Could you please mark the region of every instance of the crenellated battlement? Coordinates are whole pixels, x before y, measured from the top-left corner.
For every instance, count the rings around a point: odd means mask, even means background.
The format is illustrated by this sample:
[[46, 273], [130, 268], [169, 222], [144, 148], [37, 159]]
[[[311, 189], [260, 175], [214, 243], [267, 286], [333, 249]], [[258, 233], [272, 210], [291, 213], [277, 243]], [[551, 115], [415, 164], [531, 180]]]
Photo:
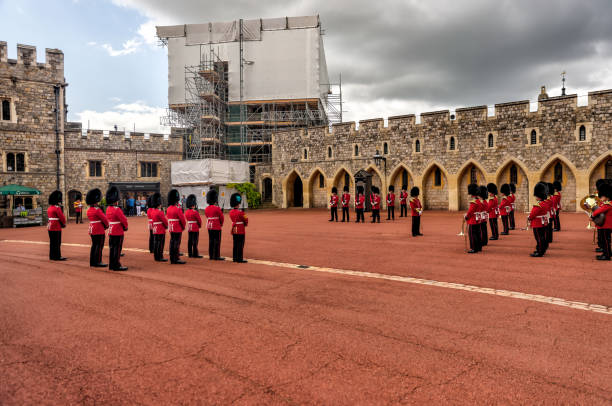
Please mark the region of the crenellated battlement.
[[1, 71], [6, 71], [10, 80], [33, 80], [47, 82], [64, 82], [64, 54], [60, 49], [45, 48], [45, 63], [37, 62], [37, 48], [31, 45], [17, 44], [17, 59], [8, 59], [8, 46], [6, 41], [0, 41], [0, 61]]

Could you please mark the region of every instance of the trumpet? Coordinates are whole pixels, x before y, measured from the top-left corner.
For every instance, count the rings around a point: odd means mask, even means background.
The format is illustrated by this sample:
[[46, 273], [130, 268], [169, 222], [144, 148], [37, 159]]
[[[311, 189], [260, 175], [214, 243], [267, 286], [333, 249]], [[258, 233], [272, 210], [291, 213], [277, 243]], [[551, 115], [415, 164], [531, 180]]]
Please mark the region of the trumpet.
[[530, 228], [530, 221], [528, 216], [527, 215], [526, 222], [526, 226], [525, 228], [521, 228], [522, 231], [529, 230]]

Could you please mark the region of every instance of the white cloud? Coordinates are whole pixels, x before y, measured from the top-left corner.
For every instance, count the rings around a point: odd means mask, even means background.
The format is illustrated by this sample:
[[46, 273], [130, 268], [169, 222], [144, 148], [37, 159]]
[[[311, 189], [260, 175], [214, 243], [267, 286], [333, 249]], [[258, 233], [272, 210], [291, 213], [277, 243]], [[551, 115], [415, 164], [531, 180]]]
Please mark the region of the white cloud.
[[137, 102], [120, 104], [110, 110], [101, 112], [92, 110], [86, 110], [75, 114], [79, 120], [86, 128], [89, 122], [89, 128], [101, 130], [113, 130], [115, 125], [120, 130], [134, 131], [134, 127], [137, 132], [164, 133], [169, 133], [171, 128], [160, 125], [160, 118], [165, 115], [165, 109], [160, 107], [149, 106], [141, 101], [135, 101]]
[[88, 47], [89, 46], [93, 46], [97, 45], [97, 42], [93, 41], [89, 41], [91, 42], [87, 42]]
[[110, 56], [114, 57], [118, 56], [122, 56], [134, 53], [139, 50], [142, 44], [141, 40], [135, 37], [135, 38], [131, 39], [127, 41], [122, 44], [122, 49], [116, 50], [109, 44], [105, 43], [100, 46], [107, 51]]
[[157, 25], [155, 21], [150, 20], [140, 25], [137, 31], [140, 36], [141, 36], [143, 41], [148, 45], [156, 49], [157, 45], [156, 29], [155, 26]]

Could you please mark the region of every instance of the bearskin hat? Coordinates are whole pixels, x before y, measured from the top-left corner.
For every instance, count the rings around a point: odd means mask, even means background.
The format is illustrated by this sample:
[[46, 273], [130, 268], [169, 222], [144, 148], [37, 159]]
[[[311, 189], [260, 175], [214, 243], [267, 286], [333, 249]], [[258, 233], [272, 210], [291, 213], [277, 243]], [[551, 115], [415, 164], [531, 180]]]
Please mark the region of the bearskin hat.
[[343, 189], [344, 192], [348, 192], [349, 190], [349, 186], [347, 185], [345, 185]]
[[332, 193], [337, 193], [337, 187], [333, 186], [335, 187], [332, 187]]
[[160, 207], [162, 204], [162, 198], [160, 193], [158, 192], [157, 192], [153, 194], [150, 199], [151, 207], [156, 208]]
[[168, 203], [169, 206], [176, 205], [180, 200], [180, 193], [175, 189], [171, 189], [168, 193], [167, 197]]
[[533, 195], [543, 200], [547, 198], [547, 192], [546, 190], [547, 188], [544, 182], [538, 182], [535, 186]]
[[480, 186], [479, 187], [479, 196], [483, 199], [487, 199], [488, 197], [488, 191], [486, 186], [482, 185]]
[[511, 193], [516, 193], [516, 185], [514, 183], [510, 183], [509, 186]]
[[554, 187], [553, 183], [548, 182], [547, 185], [547, 191], [548, 195], [553, 195], [554, 193]]
[[86, 197], [86, 204], [90, 206], [96, 204], [102, 200], [102, 193], [100, 189], [96, 188], [95, 188], [88, 191]]
[[602, 184], [599, 190], [598, 195], [601, 197], [605, 196], [606, 197], [610, 199], [612, 199], [612, 185], [609, 184], [609, 183], [606, 183]]
[[49, 196], [49, 197], [48, 201], [49, 205], [56, 205], [63, 201], [63, 197], [62, 192], [58, 190], [54, 190]]
[[511, 186], [508, 184], [505, 183], [501, 186], [500, 191], [501, 193], [506, 196], [509, 196], [511, 192]]
[[416, 197], [418, 196], [420, 192], [418, 187], [415, 186], [411, 188], [410, 192], [410, 196], [412, 197]]
[[186, 207], [189, 208], [197, 208], [197, 199], [195, 195], [193, 194], [191, 194], [187, 197], [186, 202]]
[[489, 183], [487, 186], [487, 189], [489, 193], [496, 195], [498, 194], [498, 190], [497, 185], [493, 183]]
[[606, 183], [607, 183], [606, 179], [598, 179], [595, 184], [596, 188], [599, 194], [599, 191], [602, 185]]
[[558, 181], [554, 181], [553, 183], [553, 187], [555, 191], [560, 191], [562, 190], [562, 186], [560, 182]]
[[405, 184], [402, 185], [402, 190], [407, 190], [407, 185]]
[[230, 197], [230, 205], [231, 207], [235, 207], [241, 204], [242, 200], [240, 193], [233, 193]]
[[479, 189], [478, 185], [474, 184], [469, 184], [467, 190], [468, 190], [468, 194], [472, 196], [477, 196], [479, 193]]
[[218, 201], [218, 194], [216, 190], [215, 189], [211, 189], [207, 192], [206, 197], [207, 204], [212, 205], [216, 204]]
[[388, 189], [389, 189], [390, 192], [394, 192], [395, 188], [394, 189], [394, 185], [390, 185]]
[[112, 186], [107, 190], [106, 195], [106, 203], [109, 204], [113, 204], [119, 201], [120, 199], [120, 194], [118, 189], [116, 186]]
[[372, 193], [374, 193], [378, 194], [380, 192], [378, 187], [374, 186], [373, 185], [371, 189]]
[[362, 194], [364, 193], [364, 189], [363, 186], [357, 186], [357, 192], [358, 194]]

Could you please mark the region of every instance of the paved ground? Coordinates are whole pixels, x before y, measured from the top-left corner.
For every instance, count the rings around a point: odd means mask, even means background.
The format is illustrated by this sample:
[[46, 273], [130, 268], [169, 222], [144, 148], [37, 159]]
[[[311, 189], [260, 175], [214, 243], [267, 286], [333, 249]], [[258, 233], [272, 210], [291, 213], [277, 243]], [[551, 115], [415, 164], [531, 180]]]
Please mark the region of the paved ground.
[[[155, 263], [146, 251], [145, 219], [133, 219], [125, 242], [127, 273], [89, 269], [87, 225], [70, 224], [64, 233], [66, 263], [49, 263], [46, 231], [43, 227], [0, 231], [0, 404], [190, 404], [314, 404], [469, 403], [612, 404], [612, 263], [595, 261], [585, 214], [564, 214], [560, 231], [546, 258], [529, 258], [534, 243], [531, 232], [518, 230], [487, 247], [483, 255], [464, 255], [459, 213], [427, 213], [423, 220], [425, 237], [414, 239], [409, 236], [410, 222], [403, 219], [379, 224], [329, 224], [325, 210], [293, 210], [285, 211], [252, 211], [245, 256], [259, 260], [244, 265], [193, 259], [183, 266]], [[224, 231], [222, 254], [231, 255], [230, 233]], [[207, 237], [202, 235], [200, 244], [205, 252]], [[523, 215], [516, 220], [524, 227]]]

